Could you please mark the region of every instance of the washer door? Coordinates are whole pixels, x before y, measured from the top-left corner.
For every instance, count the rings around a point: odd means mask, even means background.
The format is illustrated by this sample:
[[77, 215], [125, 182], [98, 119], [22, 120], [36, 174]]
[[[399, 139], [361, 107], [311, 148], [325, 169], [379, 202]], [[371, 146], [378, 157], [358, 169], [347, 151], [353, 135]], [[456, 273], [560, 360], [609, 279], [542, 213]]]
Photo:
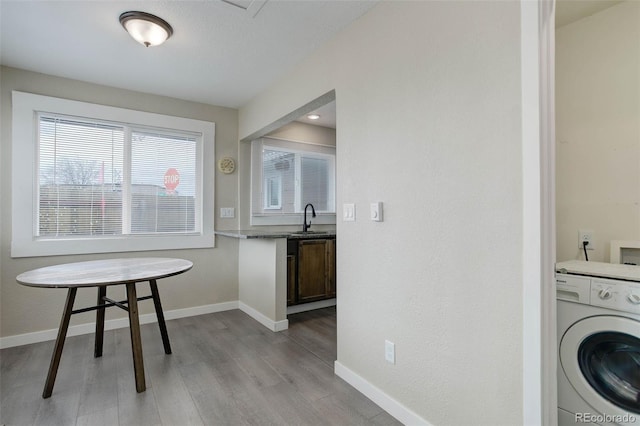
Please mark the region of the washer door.
[[631, 414], [640, 420], [640, 322], [629, 318], [613, 316], [594, 316], [578, 321], [565, 332], [560, 344], [560, 361], [565, 375], [580, 397], [601, 415], [622, 416]]

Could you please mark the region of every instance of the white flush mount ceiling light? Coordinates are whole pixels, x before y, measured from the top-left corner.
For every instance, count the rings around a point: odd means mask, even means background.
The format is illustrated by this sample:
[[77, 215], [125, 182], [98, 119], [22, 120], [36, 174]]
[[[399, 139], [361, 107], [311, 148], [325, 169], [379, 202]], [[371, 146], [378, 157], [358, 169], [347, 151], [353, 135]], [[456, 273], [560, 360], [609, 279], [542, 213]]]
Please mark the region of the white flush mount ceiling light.
[[316, 114], [311, 114], [307, 115], [307, 118], [311, 120], [318, 120], [320, 117], [320, 115]]
[[163, 43], [172, 35], [173, 31], [172, 27], [164, 20], [148, 13], [137, 11], [129, 11], [121, 14], [119, 20], [122, 25], [129, 34], [137, 41], [147, 47], [159, 45]]

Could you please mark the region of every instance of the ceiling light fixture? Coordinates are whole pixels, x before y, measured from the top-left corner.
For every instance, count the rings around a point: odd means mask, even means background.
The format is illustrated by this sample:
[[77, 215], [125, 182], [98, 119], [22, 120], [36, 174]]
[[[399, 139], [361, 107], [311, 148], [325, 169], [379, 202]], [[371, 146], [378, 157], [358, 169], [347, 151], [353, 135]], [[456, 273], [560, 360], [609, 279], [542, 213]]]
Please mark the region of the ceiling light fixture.
[[311, 114], [307, 115], [307, 118], [311, 120], [316, 120], [320, 118], [320, 115], [316, 114]]
[[119, 20], [126, 31], [137, 41], [147, 47], [160, 45], [166, 41], [173, 33], [172, 27], [164, 20], [148, 13], [137, 11], [129, 11], [121, 14]]

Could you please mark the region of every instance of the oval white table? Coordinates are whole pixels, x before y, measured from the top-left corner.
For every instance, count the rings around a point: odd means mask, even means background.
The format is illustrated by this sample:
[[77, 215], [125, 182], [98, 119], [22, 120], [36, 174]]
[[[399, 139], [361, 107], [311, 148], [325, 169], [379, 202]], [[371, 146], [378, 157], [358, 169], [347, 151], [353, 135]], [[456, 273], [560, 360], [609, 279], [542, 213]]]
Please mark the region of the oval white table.
[[[102, 356], [104, 331], [105, 311], [107, 307], [116, 306], [128, 312], [129, 319], [136, 387], [137, 392], [143, 392], [146, 388], [137, 301], [153, 298], [165, 354], [172, 354], [157, 286], [156, 280], [180, 274], [191, 269], [193, 264], [188, 260], [169, 258], [122, 258], [62, 264], [37, 269], [20, 274], [15, 279], [22, 285], [47, 288], [68, 288], [68, 293], [43, 393], [43, 398], [51, 397], [71, 316], [73, 314], [96, 310], [96, 329], [94, 357]], [[81, 287], [98, 287], [97, 306], [73, 310], [73, 306], [77, 290]], [[127, 300], [115, 301], [106, 296], [107, 286], [126, 285]], [[137, 298], [135, 283], [149, 281], [151, 295]]]

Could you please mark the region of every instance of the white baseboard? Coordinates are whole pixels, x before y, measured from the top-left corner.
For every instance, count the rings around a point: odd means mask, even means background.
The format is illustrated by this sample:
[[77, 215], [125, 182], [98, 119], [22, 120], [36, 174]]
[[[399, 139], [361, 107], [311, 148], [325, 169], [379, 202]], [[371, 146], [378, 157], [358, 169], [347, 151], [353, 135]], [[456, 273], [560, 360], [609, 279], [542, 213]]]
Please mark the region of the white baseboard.
[[250, 306], [242, 302], [239, 302], [239, 309], [247, 314], [270, 330], [276, 332], [282, 331], [288, 329], [288, 320], [278, 321], [274, 321]]
[[373, 385], [362, 377], [346, 367], [337, 361], [334, 362], [334, 371], [336, 375], [340, 377], [356, 389], [366, 396], [399, 421], [408, 426], [434, 426], [380, 389]]
[[331, 299], [323, 300], [318, 301], [289, 306], [287, 308], [287, 315], [299, 313], [312, 310], [324, 308], [332, 306], [336, 306], [336, 298]]
[[[229, 310], [238, 309], [238, 301], [231, 301], [188, 308], [164, 311], [165, 320], [169, 320], [218, 312]], [[57, 335], [58, 329], [52, 329], [0, 338], [0, 349], [47, 341], [56, 339]], [[70, 326], [67, 333], [67, 337], [93, 333], [95, 332], [95, 322]], [[105, 321], [105, 330], [109, 330], [128, 327], [129, 325], [128, 317]], [[140, 324], [144, 324], [157, 322], [157, 318], [155, 313], [139, 315]]]

